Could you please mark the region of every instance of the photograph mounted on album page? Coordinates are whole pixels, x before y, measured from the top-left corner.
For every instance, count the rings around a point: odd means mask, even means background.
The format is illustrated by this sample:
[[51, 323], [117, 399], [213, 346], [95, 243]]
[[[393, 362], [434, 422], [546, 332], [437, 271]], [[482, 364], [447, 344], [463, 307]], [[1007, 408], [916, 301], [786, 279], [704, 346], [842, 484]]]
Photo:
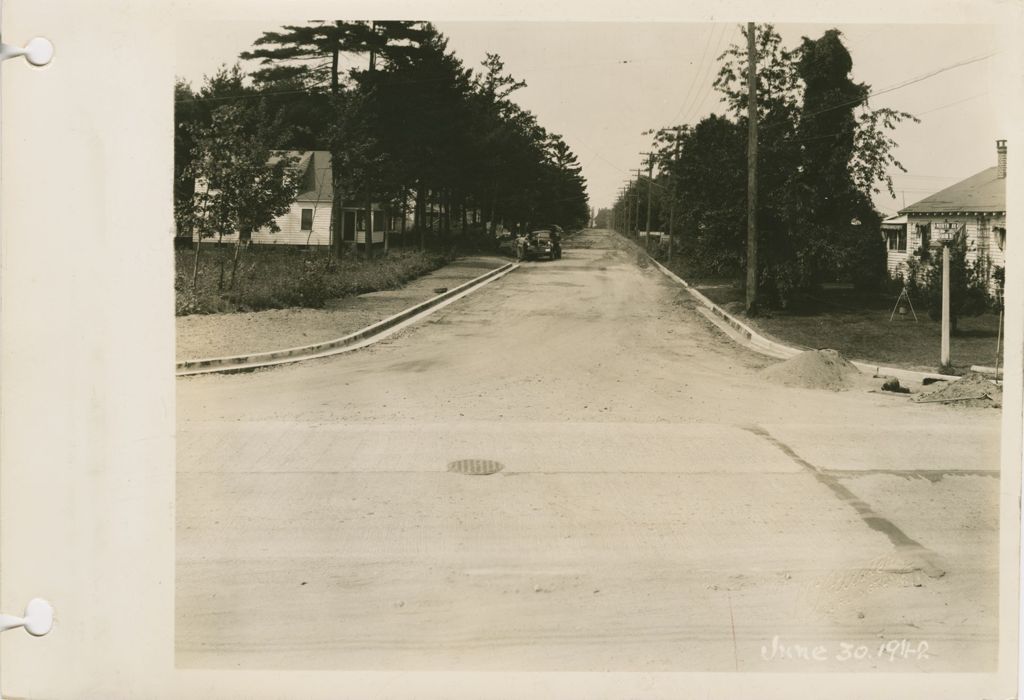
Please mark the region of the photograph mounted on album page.
[[625, 11], [528, 3], [513, 10], [457, 4], [170, 2], [16, 3], [2, 6], [0, 240], [0, 692], [5, 697], [849, 697], [1006, 698], [1017, 695], [1024, 280], [1014, 226], [1021, 174], [1021, 8], [998, 3], [857, 4], [791, 2], [782, 8], [653, 2]]

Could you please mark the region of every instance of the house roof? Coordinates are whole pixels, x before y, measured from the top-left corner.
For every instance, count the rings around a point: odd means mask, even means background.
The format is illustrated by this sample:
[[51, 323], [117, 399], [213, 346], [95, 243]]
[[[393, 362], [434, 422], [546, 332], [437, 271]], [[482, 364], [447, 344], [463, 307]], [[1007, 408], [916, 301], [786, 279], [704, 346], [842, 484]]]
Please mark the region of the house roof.
[[332, 201], [331, 166], [331, 153], [325, 150], [303, 151], [290, 150], [273, 152], [269, 161], [272, 164], [279, 161], [285, 154], [299, 158], [294, 167], [302, 176], [296, 201], [328, 203]]
[[901, 216], [893, 216], [886, 219], [882, 221], [881, 225], [884, 227], [892, 227], [905, 226], [908, 222], [908, 218], [905, 214]]
[[998, 177], [998, 167], [993, 166], [900, 210], [899, 214], [928, 214], [993, 213], [1006, 211], [1005, 178]]

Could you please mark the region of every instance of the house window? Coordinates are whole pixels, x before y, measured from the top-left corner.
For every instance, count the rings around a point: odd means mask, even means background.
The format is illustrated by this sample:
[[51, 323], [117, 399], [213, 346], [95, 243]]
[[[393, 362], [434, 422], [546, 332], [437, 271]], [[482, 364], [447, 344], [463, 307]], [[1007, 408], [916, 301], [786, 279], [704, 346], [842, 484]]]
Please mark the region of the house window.
[[1004, 251], [1005, 245], [1006, 235], [1006, 231], [1005, 227], [994, 227], [993, 229], [999, 249]]
[[921, 242], [921, 249], [927, 250], [930, 246], [930, 224], [916, 224], [916, 230]]
[[301, 231], [311, 231], [313, 223], [313, 209], [304, 209], [301, 210]]
[[907, 248], [907, 234], [905, 229], [898, 230], [891, 230], [887, 232], [888, 244], [888, 249], [891, 251], [906, 252]]

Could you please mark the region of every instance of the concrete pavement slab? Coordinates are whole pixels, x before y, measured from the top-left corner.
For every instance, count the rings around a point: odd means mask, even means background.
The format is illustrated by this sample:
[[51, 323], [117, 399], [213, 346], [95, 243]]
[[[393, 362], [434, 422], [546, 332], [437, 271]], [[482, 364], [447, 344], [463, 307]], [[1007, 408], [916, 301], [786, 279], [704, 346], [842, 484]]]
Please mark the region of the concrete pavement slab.
[[[610, 237], [592, 232], [590, 248], [566, 249], [563, 261], [531, 264], [427, 320], [359, 353], [269, 372], [179, 380], [177, 629], [177, 664], [189, 668], [720, 671], [981, 671], [994, 669], [999, 631], [995, 476], [962, 473], [965, 466], [991, 468], [1000, 412], [925, 406], [862, 391], [829, 392], [779, 387], [758, 377], [770, 360], [729, 342], [697, 311], [694, 299], [651, 267], [643, 268]], [[488, 477], [447, 472], [448, 461], [498, 459], [506, 468]], [[883, 658], [884, 645], [925, 642], [931, 655]], [[817, 644], [828, 648], [823, 661], [784, 653]], [[924, 570], [922, 553], [942, 558], [941, 576]]]

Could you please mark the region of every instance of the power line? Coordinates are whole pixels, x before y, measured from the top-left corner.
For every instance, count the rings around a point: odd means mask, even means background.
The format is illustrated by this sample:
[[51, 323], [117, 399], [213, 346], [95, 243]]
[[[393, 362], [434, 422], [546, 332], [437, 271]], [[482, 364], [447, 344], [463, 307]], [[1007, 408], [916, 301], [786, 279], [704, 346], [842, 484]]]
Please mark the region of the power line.
[[[993, 52], [985, 55], [963, 60], [934, 70], [916, 77], [905, 80], [885, 88], [874, 91], [870, 91], [862, 97], [836, 104], [811, 112], [799, 115], [801, 119], [814, 116], [846, 106], [865, 103], [869, 98], [895, 91], [931, 78], [957, 68], [986, 60], [998, 54], [1000, 52]], [[788, 122], [783, 121], [765, 125], [762, 129], [767, 130], [787, 125]], [[954, 102], [928, 111], [932, 112], [958, 103]]]
[[673, 120], [676, 121], [685, 111], [691, 96], [698, 82], [696, 76], [701, 76], [704, 72], [704, 65], [708, 49], [711, 43], [711, 38], [717, 27], [711, 26], [708, 30], [704, 48], [702, 52], [700, 61], [698, 65], [698, 70], [694, 80], [690, 82], [686, 95], [680, 108]]
[[623, 172], [627, 169], [622, 168], [609, 160], [586, 142], [577, 136], [573, 139], [580, 143], [598, 158], [617, 171]]
[[929, 175], [906, 173], [901, 172], [897, 175], [903, 178], [926, 179], [953, 180], [962, 179], [957, 176], [949, 176]]
[[870, 91], [863, 97], [841, 103], [802, 115], [802, 117], [809, 117], [846, 106], [863, 102], [869, 98], [888, 93], [928, 79], [950, 70], [985, 60], [998, 54], [1000, 52], [995, 52], [981, 56], [969, 59], [945, 66], [917, 77], [906, 80], [886, 88], [874, 91]]
[[988, 94], [988, 91], [985, 91], [966, 98], [965, 98], [952, 102], [918, 113], [917, 116], [921, 116], [969, 101], [982, 97]]
[[986, 60], [998, 54], [1000, 52], [993, 52], [988, 54], [973, 58], [964, 60], [929, 72], [920, 76], [902, 82], [888, 88], [872, 92], [871, 96], [887, 93], [922, 81], [953, 69]]
[[[714, 85], [714, 81], [708, 82], [709, 74], [705, 79], [705, 87], [698, 100], [695, 102], [683, 123], [686, 123], [695, 118], [700, 114], [701, 108], [707, 99], [709, 95], [713, 94], [715, 89]], [[728, 25], [723, 25], [722, 30], [716, 43], [715, 55], [721, 56], [722, 52], [722, 45], [723, 41], [726, 37]], [[714, 69], [713, 61], [709, 73]]]

